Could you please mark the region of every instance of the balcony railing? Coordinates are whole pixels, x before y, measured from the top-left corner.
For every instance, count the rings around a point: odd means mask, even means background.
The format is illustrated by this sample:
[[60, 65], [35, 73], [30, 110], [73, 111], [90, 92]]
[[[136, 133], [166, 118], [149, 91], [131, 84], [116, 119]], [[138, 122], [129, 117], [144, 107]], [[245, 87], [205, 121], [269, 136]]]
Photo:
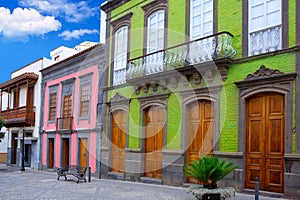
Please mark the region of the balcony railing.
[[66, 117], [58, 118], [56, 120], [56, 130], [72, 130], [73, 124], [73, 118], [71, 115], [70, 117]]
[[281, 25], [280, 25], [257, 31], [250, 33], [249, 40], [250, 38], [249, 45], [249, 55], [258, 55], [258, 54], [270, 52], [281, 49]]
[[161, 72], [183, 67], [202, 63], [225, 58], [232, 58], [235, 56], [236, 52], [232, 45], [232, 39], [233, 35], [228, 32], [220, 32], [220, 33], [205, 37], [162, 50], [155, 52], [136, 58], [129, 60], [126, 73], [126, 79], [128, 80], [138, 78], [147, 75], [155, 74]]
[[4, 121], [7, 128], [12, 127], [35, 126], [35, 107], [33, 106], [22, 106], [24, 107], [19, 107], [1, 111], [0, 114], [0, 115]]

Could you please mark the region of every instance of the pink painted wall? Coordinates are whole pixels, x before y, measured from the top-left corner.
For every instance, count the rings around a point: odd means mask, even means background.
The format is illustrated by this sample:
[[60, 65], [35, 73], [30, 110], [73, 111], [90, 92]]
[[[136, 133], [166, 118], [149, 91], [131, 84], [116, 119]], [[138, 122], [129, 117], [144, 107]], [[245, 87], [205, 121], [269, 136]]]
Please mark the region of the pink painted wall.
[[96, 145], [97, 147], [96, 140], [97, 142], [96, 135], [97, 135], [96, 132], [91, 132], [90, 135], [90, 142], [89, 159], [89, 163], [91, 167], [91, 172], [93, 172], [93, 174], [96, 170], [97, 157], [96, 154], [97, 153], [96, 150]]
[[[45, 131], [56, 131], [56, 122], [52, 123], [48, 123], [49, 109], [49, 87], [58, 84], [57, 99], [56, 117], [59, 118], [60, 117], [62, 100], [62, 86], [61, 82], [75, 77], [74, 85], [73, 102], [73, 125], [72, 123], [73, 130], [92, 129], [96, 127], [97, 108], [98, 96], [98, 82], [99, 78], [98, 69], [97, 65], [90, 67], [68, 75], [54, 80], [46, 83], [45, 91], [44, 104], [44, 115], [43, 117], [44, 121], [43, 125]], [[89, 120], [78, 120], [80, 91], [80, 79], [79, 77], [92, 72], [90, 104], [90, 116]], [[96, 133], [94, 132], [90, 134], [90, 145], [89, 149], [90, 155], [89, 159], [92, 172], [95, 172], [96, 168]], [[73, 133], [70, 138], [70, 164], [75, 165], [77, 161], [78, 138], [76, 133]], [[56, 133], [55, 144], [55, 167], [60, 167], [61, 153], [60, 135]], [[42, 161], [43, 165], [47, 165], [47, 135], [45, 134], [43, 139], [42, 150]]]
[[58, 134], [56, 134], [55, 139], [55, 150], [54, 155], [55, 153], [54, 157], [55, 155], [55, 165], [56, 167], [60, 167], [60, 148], [61, 150], [60, 145], [61, 147], [60, 135]]
[[[43, 140], [42, 148], [42, 152], [46, 152], [46, 155], [47, 155], [47, 141], [48, 143], [47, 139], [47, 135], [45, 134], [43, 134], [42, 142]], [[44, 156], [42, 156], [42, 164], [45, 165], [47, 164], [47, 160], [46, 156]]]

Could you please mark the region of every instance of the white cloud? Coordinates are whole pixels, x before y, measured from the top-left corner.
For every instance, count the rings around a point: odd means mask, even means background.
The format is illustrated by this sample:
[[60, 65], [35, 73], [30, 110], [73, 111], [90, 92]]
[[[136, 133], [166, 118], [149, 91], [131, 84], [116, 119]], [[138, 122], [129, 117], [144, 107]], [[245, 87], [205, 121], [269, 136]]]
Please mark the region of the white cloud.
[[41, 36], [49, 32], [59, 30], [61, 27], [61, 23], [54, 18], [56, 17], [50, 16], [42, 16], [38, 11], [34, 9], [20, 8], [15, 8], [12, 13], [8, 8], [0, 7], [0, 33], [3, 37], [18, 40], [27, 41], [29, 36]]
[[79, 22], [84, 20], [95, 15], [98, 10], [98, 8], [93, 8], [88, 5], [86, 1], [72, 2], [68, 0], [19, 0], [19, 4], [26, 7], [31, 7], [37, 9], [39, 12], [43, 13], [47, 13], [53, 15], [57, 17], [62, 17], [68, 22]]
[[76, 30], [70, 31], [69, 30], [62, 32], [63, 33], [59, 34], [59, 37], [63, 37], [64, 40], [71, 40], [72, 38], [77, 39], [78, 39], [82, 36], [86, 34], [94, 34], [98, 33], [98, 30], [94, 29], [93, 30], [85, 29], [78, 29], [80, 30]]

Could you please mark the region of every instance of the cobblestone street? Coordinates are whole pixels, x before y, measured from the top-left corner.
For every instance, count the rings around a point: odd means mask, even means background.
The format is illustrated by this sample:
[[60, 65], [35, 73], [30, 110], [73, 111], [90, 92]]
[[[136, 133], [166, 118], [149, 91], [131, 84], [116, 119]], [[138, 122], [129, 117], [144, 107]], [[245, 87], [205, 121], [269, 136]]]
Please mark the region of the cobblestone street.
[[[186, 193], [186, 188], [175, 187], [137, 183], [122, 181], [105, 180], [101, 179], [93, 178], [90, 183], [81, 182], [77, 185], [75, 177], [70, 176], [69, 180], [66, 182], [62, 176], [61, 181], [57, 181], [56, 173], [52, 172], [37, 171], [28, 169], [24, 172], [20, 172], [19, 169], [1, 165], [0, 168], [0, 200], [13, 199], [27, 200], [32, 199], [59, 199], [63, 200], [68, 199], [90, 199], [113, 200], [129, 200], [134, 199], [141, 200], [139, 199], [148, 200], [194, 200], [193, 196]], [[239, 200], [250, 200], [254, 199], [254, 195], [250, 195], [237, 193], [234, 199]], [[275, 198], [264, 197], [260, 197], [260, 200], [275, 200]]]

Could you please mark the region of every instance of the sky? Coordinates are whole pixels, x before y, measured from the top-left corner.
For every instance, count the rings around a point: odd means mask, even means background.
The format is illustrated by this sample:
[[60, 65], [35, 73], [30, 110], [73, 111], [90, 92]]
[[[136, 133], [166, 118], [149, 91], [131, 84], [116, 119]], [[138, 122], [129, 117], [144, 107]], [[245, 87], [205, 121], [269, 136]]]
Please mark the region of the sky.
[[100, 5], [106, 0], [0, 0], [0, 84], [10, 79], [11, 73], [12, 72], [37, 60], [43, 57], [50, 58], [50, 51], [60, 46], [66, 46], [71, 48], [85, 41], [99, 42], [100, 34]]

